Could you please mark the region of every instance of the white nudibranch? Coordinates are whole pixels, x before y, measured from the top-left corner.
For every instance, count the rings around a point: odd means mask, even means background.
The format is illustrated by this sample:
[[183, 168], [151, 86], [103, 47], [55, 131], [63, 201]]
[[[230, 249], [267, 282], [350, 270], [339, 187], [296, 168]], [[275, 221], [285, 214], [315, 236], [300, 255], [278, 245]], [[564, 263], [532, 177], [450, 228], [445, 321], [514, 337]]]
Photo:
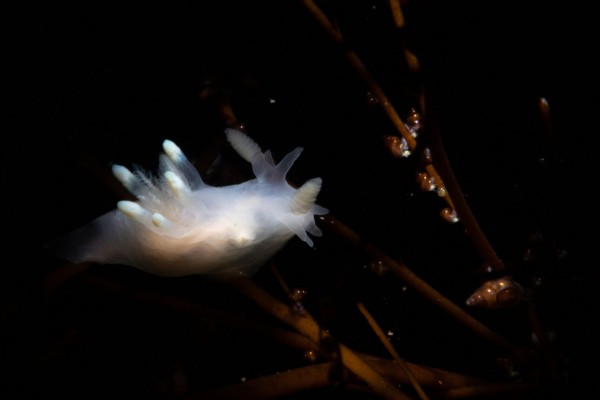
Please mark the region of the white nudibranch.
[[208, 274], [224, 277], [239, 275], [251, 276], [295, 235], [312, 247], [313, 243], [307, 232], [314, 236], [321, 236], [321, 231], [315, 223], [314, 216], [328, 213], [327, 209], [314, 203], [321, 188], [321, 178], [311, 179], [297, 189], [287, 183], [285, 177], [303, 149], [298, 147], [286, 156], [276, 165], [269, 150], [263, 153], [259, 146], [245, 134], [232, 128], [225, 131], [229, 144], [251, 165], [256, 178], [239, 184], [217, 187], [204, 183], [196, 169], [176, 144], [168, 140], [163, 141], [164, 154], [160, 156], [159, 177], [154, 177], [139, 169], [132, 172], [119, 164], [112, 167], [113, 175], [136, 197], [137, 201], [119, 201], [116, 209], [96, 219], [50, 244], [60, 256], [74, 263], [89, 261], [105, 264], [125, 264], [159, 276], [181, 276], [193, 274]]

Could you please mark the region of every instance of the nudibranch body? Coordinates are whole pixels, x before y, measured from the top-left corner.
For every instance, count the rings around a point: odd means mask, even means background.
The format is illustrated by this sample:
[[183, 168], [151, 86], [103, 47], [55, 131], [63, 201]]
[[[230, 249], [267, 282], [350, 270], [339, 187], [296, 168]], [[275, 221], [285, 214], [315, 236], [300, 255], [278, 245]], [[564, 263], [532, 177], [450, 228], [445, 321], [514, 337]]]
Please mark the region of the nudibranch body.
[[318, 237], [322, 233], [315, 223], [314, 216], [326, 214], [328, 210], [314, 203], [322, 185], [320, 178], [311, 179], [297, 189], [287, 184], [285, 176], [303, 149], [297, 148], [288, 154], [276, 165], [269, 151], [263, 152], [255, 142], [242, 132], [228, 128], [225, 135], [233, 148], [246, 160], [251, 163], [256, 178], [239, 184], [217, 187], [204, 183], [194, 166], [174, 143], [168, 140], [163, 141], [164, 154], [160, 155], [159, 176], [154, 177], [139, 169], [132, 172], [123, 166], [113, 165], [113, 173], [126, 188], [137, 197], [137, 201], [120, 201], [117, 208], [69, 234], [55, 243], [59, 255], [74, 263], [89, 261], [105, 264], [126, 264], [159, 276], [181, 276], [193, 274], [208, 274], [221, 276], [242, 275], [251, 276], [295, 235], [312, 247], [313, 243], [307, 232]]

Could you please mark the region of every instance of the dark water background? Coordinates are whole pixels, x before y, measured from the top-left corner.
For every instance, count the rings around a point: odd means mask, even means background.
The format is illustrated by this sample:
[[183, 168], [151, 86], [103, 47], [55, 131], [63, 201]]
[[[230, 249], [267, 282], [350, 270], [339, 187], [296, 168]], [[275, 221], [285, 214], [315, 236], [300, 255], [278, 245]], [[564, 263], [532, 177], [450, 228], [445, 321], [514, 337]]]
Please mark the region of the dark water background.
[[[222, 146], [224, 125], [216, 99], [227, 99], [250, 136], [279, 158], [298, 145], [306, 149], [288, 176], [296, 183], [319, 175], [325, 181], [318, 201], [354, 230], [392, 256], [400, 258], [421, 277], [458, 304], [489, 277], [476, 272], [482, 262], [458, 224], [446, 225], [439, 217], [442, 200], [416, 187], [417, 158], [395, 159], [383, 148], [382, 135], [395, 133], [380, 108], [369, 105], [367, 89], [310, 14], [296, 1], [238, 2], [225, 1], [214, 4], [112, 3], [25, 6], [7, 11], [5, 57], [8, 105], [0, 174], [5, 231], [2, 294], [4, 305], [2, 361], [10, 371], [3, 386], [10, 398], [41, 398], [51, 394], [66, 398], [168, 398], [160, 386], [182, 365], [189, 377], [191, 393], [304, 365], [301, 354], [264, 340], [177, 315], [90, 287], [76, 279], [48, 299], [41, 299], [38, 284], [59, 262], [41, 250], [42, 244], [114, 208], [118, 197], [100, 181], [89, 165], [109, 169], [111, 163], [155, 168], [162, 139], [173, 139], [191, 159], [209, 165], [213, 156], [222, 155], [221, 171], [236, 162], [234, 153]], [[358, 53], [403, 116], [418, 105], [417, 95], [423, 82], [435, 98], [442, 138], [454, 172], [479, 223], [511, 273], [522, 283], [538, 310], [561, 365], [562, 379], [547, 378], [546, 366], [536, 365], [546, 383], [532, 398], [555, 398], [591, 386], [597, 370], [596, 287], [599, 276], [594, 251], [598, 218], [593, 192], [596, 186], [594, 83], [591, 11], [532, 2], [472, 6], [461, 3], [411, 2], [405, 9], [409, 29], [402, 34], [394, 30], [386, 2], [320, 2], [337, 21], [350, 47]], [[313, 252], [295, 238], [274, 259], [289, 285], [308, 289], [307, 308], [341, 341], [360, 350], [386, 357], [355, 307], [362, 300], [386, 329], [394, 332], [399, 352], [409, 361], [500, 381], [517, 380], [533, 373], [527, 370], [512, 378], [495, 362], [503, 353], [447, 317], [395, 278], [375, 276], [365, 267], [372, 261], [326, 230]], [[96, 266], [89, 272], [155, 291], [263, 318], [260, 312], [228, 287], [195, 277], [165, 281], [126, 267]], [[498, 312], [474, 311], [476, 317], [519, 345], [531, 346], [531, 331], [522, 307]], [[408, 40], [422, 63], [422, 77], [411, 75], [403, 63], [400, 40]], [[554, 124], [552, 137], [545, 133], [538, 109], [539, 97], [549, 100]], [[42, 358], [71, 327], [78, 331], [77, 339], [57, 356]], [[283, 299], [267, 267], [253, 277], [257, 283]], [[340, 397], [341, 391], [309, 394]], [[524, 261], [528, 249], [536, 259]], [[557, 381], [567, 382], [561, 393]]]

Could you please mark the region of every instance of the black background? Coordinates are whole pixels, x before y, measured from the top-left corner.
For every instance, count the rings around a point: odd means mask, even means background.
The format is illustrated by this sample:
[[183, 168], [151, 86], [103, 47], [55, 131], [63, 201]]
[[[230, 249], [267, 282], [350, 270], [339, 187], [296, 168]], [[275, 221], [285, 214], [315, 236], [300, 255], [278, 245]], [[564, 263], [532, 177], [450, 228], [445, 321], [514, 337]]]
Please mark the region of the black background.
[[[2, 292], [5, 306], [3, 360], [12, 371], [3, 387], [14, 398], [31, 398], [52, 393], [68, 397], [164, 397], [154, 385], [177, 360], [185, 365], [198, 390], [233, 383], [242, 374], [250, 377], [290, 368], [298, 362], [289, 351], [274, 359], [264, 356], [261, 342], [228, 340], [241, 343], [217, 355], [207, 343], [217, 338], [185, 320], [145, 308], [71, 282], [50, 299], [39, 299], [39, 282], [60, 263], [42, 250], [42, 244], [112, 209], [119, 197], [103, 184], [91, 165], [108, 171], [111, 163], [155, 168], [162, 139], [173, 139], [196, 164], [209, 165], [213, 157], [223, 153], [221, 170], [231, 163], [250, 173], [223, 144], [224, 123], [216, 100], [226, 98], [251, 137], [279, 158], [298, 145], [306, 149], [288, 176], [297, 183], [318, 175], [325, 181], [318, 201], [341, 220], [392, 256], [398, 257], [433, 286], [459, 304], [486, 278], [476, 271], [481, 261], [458, 225], [445, 225], [437, 215], [443, 204], [434, 194], [421, 192], [415, 183], [418, 158], [393, 159], [382, 145], [382, 135], [395, 133], [379, 107], [369, 105], [366, 87], [299, 1], [180, 3], [106, 2], [27, 5], [7, 9], [4, 14], [5, 120], [0, 168], [4, 235]], [[568, 394], [591, 384], [597, 347], [595, 327], [598, 266], [593, 249], [597, 241], [595, 142], [595, 10], [533, 2], [506, 2], [474, 6], [465, 2], [410, 2], [405, 8], [407, 30], [395, 31], [386, 2], [318, 2], [339, 25], [349, 47], [357, 52], [403, 116], [417, 103], [421, 83], [428, 89], [451, 165], [477, 219], [511, 274], [518, 278], [536, 305], [560, 359]], [[359, 299], [374, 308], [390, 330], [403, 330], [406, 360], [501, 380], [506, 378], [494, 363], [497, 353], [413, 293], [403, 294], [401, 281], [372, 276], [363, 266], [371, 262], [326, 230], [314, 253], [294, 238], [275, 259], [289, 284], [307, 288], [313, 311], [341, 340], [365, 351], [381, 351], [353, 307]], [[95, 266], [91, 272], [218, 306], [252, 308], [229, 289], [197, 277], [163, 281], [125, 267]], [[519, 344], [530, 345], [530, 333], [521, 311], [475, 312], [476, 316]], [[39, 357], [72, 326], [82, 330], [81, 338], [57, 360], [39, 362]], [[400, 43], [405, 40], [419, 57], [422, 75], [409, 74], [403, 61]], [[538, 109], [540, 96], [550, 101], [554, 134], [545, 133]], [[278, 293], [267, 268], [255, 276], [256, 282]], [[551, 399], [555, 382], [551, 380], [536, 396]], [[526, 263], [522, 254], [532, 248], [538, 258]], [[216, 369], [219, 361], [236, 367]]]

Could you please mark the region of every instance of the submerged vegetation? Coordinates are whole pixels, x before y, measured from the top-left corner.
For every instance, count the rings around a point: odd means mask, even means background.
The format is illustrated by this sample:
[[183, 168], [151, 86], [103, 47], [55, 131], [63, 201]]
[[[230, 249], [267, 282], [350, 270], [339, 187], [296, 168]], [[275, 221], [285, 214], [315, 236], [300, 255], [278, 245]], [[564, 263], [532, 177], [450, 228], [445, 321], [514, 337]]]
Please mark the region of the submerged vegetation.
[[[555, 11], [544, 7], [550, 17], [533, 21], [510, 6], [470, 9], [430, 2], [346, 2], [305, 0], [233, 7], [230, 1], [210, 13], [199, 5], [183, 9], [101, 7], [79, 22], [57, 35], [70, 39], [56, 51], [76, 65], [65, 74], [69, 94], [28, 129], [65, 128], [32, 150], [38, 185], [32, 190], [21, 174], [33, 175], [9, 156], [3, 166], [3, 184], [22, 193], [25, 219], [11, 218], [11, 228], [19, 242], [6, 251], [16, 255], [4, 284], [2, 361], [11, 372], [2, 381], [3, 398], [36, 398], [50, 394], [68, 398], [238, 399], [373, 398], [405, 399], [468, 398], [555, 399], [575, 395], [589, 382], [590, 371], [580, 365], [593, 353], [592, 290], [599, 273], [585, 264], [587, 238], [580, 213], [587, 205], [573, 154], [580, 154], [569, 131], [574, 123], [556, 69], [542, 70], [556, 55], [549, 50], [553, 32], [538, 43], [524, 32], [552, 26]], [[225, 127], [242, 129], [277, 156], [298, 145], [305, 151], [288, 176], [292, 184], [318, 175], [324, 179], [319, 201], [331, 214], [315, 217], [324, 234], [311, 249], [295, 237], [253, 277], [215, 281], [202, 275], [163, 279], [122, 265], [67, 264], [42, 250], [42, 244], [113, 208], [117, 200], [132, 198], [110, 174], [110, 165], [137, 161], [148, 166], [164, 138], [178, 142], [208, 184], [223, 185], [244, 181], [252, 172], [225, 147]], [[74, 40], [79, 29], [86, 33], [81, 43]], [[69, 53], [80, 48], [81, 57]]]

